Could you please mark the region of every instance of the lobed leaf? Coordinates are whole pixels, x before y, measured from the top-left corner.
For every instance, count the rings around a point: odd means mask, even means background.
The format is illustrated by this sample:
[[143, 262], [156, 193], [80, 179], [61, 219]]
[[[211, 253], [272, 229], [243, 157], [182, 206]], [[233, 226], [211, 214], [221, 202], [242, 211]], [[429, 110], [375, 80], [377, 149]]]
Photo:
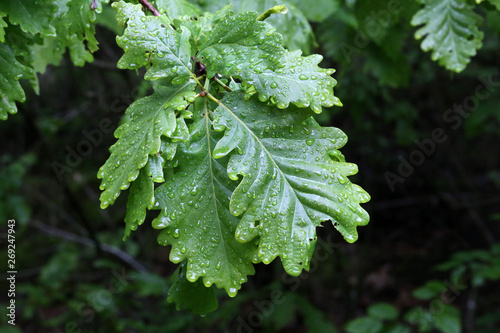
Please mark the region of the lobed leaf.
[[0, 11], [0, 41], [1, 43], [5, 42], [5, 32], [4, 28], [8, 27], [7, 26], [7, 24], [3, 18], [4, 16], [5, 18], [6, 14]]
[[127, 202], [127, 208], [126, 215], [124, 220], [126, 224], [125, 235], [124, 239], [129, 236], [131, 232], [137, 229], [138, 225], [140, 225], [144, 222], [146, 215], [146, 209], [152, 209], [155, 202], [154, 199], [154, 180], [148, 175], [147, 168], [141, 169], [137, 178], [132, 184], [130, 190]]
[[197, 5], [191, 3], [185, 0], [156, 0], [157, 9], [160, 13], [165, 14], [172, 20], [178, 17], [183, 16], [189, 16], [191, 17], [196, 16], [201, 12]]
[[120, 47], [124, 49], [124, 54], [121, 58], [118, 63], [119, 68], [137, 69], [144, 66], [149, 67], [144, 77], [149, 80], [153, 80], [162, 78], [173, 79], [173, 84], [180, 84], [191, 78], [191, 65], [190, 30], [183, 28], [175, 30], [170, 26], [167, 18], [163, 17], [150, 16], [146, 16], [142, 10], [140, 5], [134, 5], [120, 1], [113, 3], [113, 7], [117, 10], [117, 19], [120, 24], [128, 23], [123, 35], [117, 38], [117, 42]]
[[33, 73], [32, 69], [20, 63], [16, 58], [16, 53], [8, 44], [0, 43], [0, 120], [6, 120], [9, 113], [13, 114], [17, 112], [17, 109], [15, 101], [25, 102], [25, 93], [19, 82], [19, 79], [29, 79], [33, 77]]
[[214, 149], [214, 158], [229, 156], [228, 175], [232, 180], [241, 180], [231, 197], [229, 208], [232, 214], [242, 218], [236, 232], [236, 238], [242, 242], [248, 242], [259, 236], [259, 257], [265, 263], [270, 263], [276, 256], [280, 256], [286, 271], [292, 275], [299, 275], [303, 268], [308, 269], [316, 238], [315, 228], [323, 221], [331, 220], [347, 241], [354, 242], [357, 238], [356, 227], [368, 223], [369, 216], [358, 204], [369, 200], [368, 194], [358, 186], [351, 183], [347, 177], [357, 172], [357, 166], [345, 162], [343, 155], [338, 150], [346, 143], [346, 136], [337, 128], [323, 128], [313, 121], [308, 114], [291, 106], [284, 112], [272, 106], [265, 106], [254, 98], [244, 101], [242, 93], [229, 93], [214, 112], [214, 130], [226, 132]]
[[256, 246], [252, 243], [240, 244], [233, 236], [240, 220], [229, 212], [229, 200], [235, 185], [227, 176], [226, 167], [227, 159], [216, 160], [212, 157], [212, 152], [217, 142], [217, 133], [211, 131], [207, 113], [203, 116], [199, 114], [195, 118], [202, 118], [192, 125], [190, 142], [180, 145], [176, 157], [179, 165], [172, 177], [155, 190], [156, 208], [163, 210], [153, 222], [154, 229], [163, 229], [157, 238], [160, 245], [172, 245], [170, 260], [176, 264], [187, 259], [186, 277], [191, 282], [195, 282], [202, 276], [204, 285], [208, 287], [213, 284], [220, 288], [224, 288], [230, 296], [235, 296], [242, 283], [246, 282], [247, 276], [254, 274], [253, 262], [259, 262], [256, 252]]
[[338, 98], [334, 96], [332, 88], [336, 85], [336, 80], [330, 76], [335, 71], [332, 69], [325, 69], [318, 67], [318, 63], [322, 60], [322, 56], [316, 54], [306, 57], [301, 57], [301, 50], [292, 52], [287, 52], [282, 60], [283, 67], [273, 70], [268, 69], [260, 73], [248, 70], [243, 70], [240, 75], [235, 75], [235, 77], [242, 79], [249, 95], [257, 92], [260, 101], [268, 101], [282, 109], [287, 108], [291, 103], [299, 107], [309, 107], [317, 113], [321, 113], [322, 107], [330, 107], [334, 105], [343, 106]]
[[11, 1], [0, 1], [0, 12], [6, 13], [11, 24], [19, 25], [22, 31], [35, 35], [39, 33], [43, 36], [55, 36], [55, 31], [50, 23], [58, 9], [53, 0], [19, 0]]
[[226, 16], [221, 19], [214, 25], [212, 29], [202, 30], [197, 44], [199, 49], [197, 58], [206, 65], [208, 77], [212, 77], [217, 73], [224, 75], [235, 75], [244, 70], [256, 72], [261, 72], [267, 69], [280, 67], [280, 60], [285, 50], [281, 47], [282, 37], [271, 25], [256, 20], [257, 16], [257, 12], [246, 12], [233, 16], [230, 11]]
[[180, 86], [158, 87], [154, 94], [136, 101], [125, 111], [131, 117], [131, 121], [122, 125], [114, 132], [118, 140], [110, 149], [111, 155], [98, 172], [98, 178], [103, 179], [99, 189], [103, 190], [100, 197], [101, 207], [105, 208], [114, 202], [122, 190], [128, 188], [130, 183], [138, 177], [139, 170], [147, 164], [149, 155], [154, 155], [160, 152], [162, 136], [170, 136], [175, 132], [177, 123], [175, 111], [183, 110], [188, 105], [188, 101], [194, 101], [194, 89], [197, 83], [189, 81]]
[[416, 39], [424, 38], [421, 45], [422, 50], [427, 51], [432, 50], [432, 59], [439, 61], [439, 65], [443, 65], [448, 69], [457, 72], [462, 71], [470, 61], [470, 58], [476, 54], [476, 50], [482, 46], [483, 33], [479, 31], [478, 26], [482, 20], [480, 16], [474, 12], [472, 5], [468, 4], [466, 0], [418, 0], [423, 6], [413, 17], [411, 24], [414, 26], [424, 25], [414, 33]]

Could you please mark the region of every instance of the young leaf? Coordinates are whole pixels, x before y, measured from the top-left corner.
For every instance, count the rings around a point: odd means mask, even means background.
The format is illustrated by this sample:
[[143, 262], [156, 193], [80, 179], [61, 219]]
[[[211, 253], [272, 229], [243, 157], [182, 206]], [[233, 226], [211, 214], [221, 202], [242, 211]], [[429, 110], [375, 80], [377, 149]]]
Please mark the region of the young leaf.
[[21, 79], [28, 79], [34, 76], [32, 69], [20, 63], [16, 58], [16, 54], [9, 45], [0, 42], [0, 120], [6, 120], [8, 116], [8, 113], [15, 114], [17, 109], [15, 101], [25, 102], [25, 94], [18, 80]]
[[117, 19], [120, 24], [128, 23], [123, 36], [117, 38], [118, 45], [126, 51], [118, 63], [119, 68], [137, 69], [144, 66], [149, 67], [145, 75], [145, 79], [152, 80], [163, 78], [173, 79], [173, 83], [180, 84], [186, 81], [192, 76], [190, 59], [191, 55], [190, 42], [190, 32], [186, 29], [182, 29], [174, 30], [169, 24], [165, 24], [166, 17], [146, 16], [142, 10], [140, 5], [134, 5], [120, 1], [113, 3], [113, 7], [117, 10]]
[[468, 4], [466, 0], [417, 0], [425, 6], [415, 14], [411, 22], [413, 26], [424, 25], [415, 34], [416, 39], [424, 38], [421, 46], [422, 50], [427, 51], [432, 50], [432, 60], [438, 60], [440, 65], [444, 65], [448, 69], [457, 72], [462, 71], [469, 62], [471, 57], [475, 55], [477, 49], [481, 48], [482, 44], [483, 33], [479, 31], [478, 26], [482, 20], [480, 16], [474, 12], [472, 5]]
[[246, 12], [234, 16], [230, 13], [225, 17], [214, 25], [213, 30], [202, 30], [198, 45], [200, 50], [197, 57], [207, 68], [207, 76], [211, 77], [218, 73], [224, 75], [234, 75], [244, 70], [256, 72], [261, 72], [268, 68], [273, 69], [280, 66], [280, 60], [285, 50], [281, 47], [282, 39], [281, 35], [275, 32], [274, 28], [265, 22], [256, 21], [257, 13], [253, 12]]
[[200, 13], [200, 9], [196, 5], [189, 2], [185, 0], [156, 0], [157, 9], [160, 13], [164, 13], [172, 20], [178, 17], [183, 16], [189, 16], [191, 17], [196, 16]]
[[227, 94], [214, 113], [214, 129], [226, 132], [214, 150], [214, 157], [220, 158], [231, 154], [228, 166], [228, 175], [233, 181], [243, 177], [232, 195], [229, 207], [231, 214], [242, 217], [236, 233], [236, 239], [246, 243], [259, 236], [259, 256], [264, 263], [269, 263], [277, 256], [281, 257], [285, 270], [292, 275], [299, 275], [303, 268], [308, 269], [316, 238], [315, 228], [326, 220], [331, 220], [347, 241], [354, 242], [357, 238], [356, 227], [368, 223], [368, 215], [358, 204], [369, 200], [368, 194], [348, 180], [347, 176], [356, 174], [357, 166], [345, 162], [338, 149], [346, 143], [346, 135], [336, 128], [322, 128], [313, 121], [308, 119], [311, 115], [290, 106], [285, 112], [271, 106], [266, 106], [254, 98], [244, 101], [242, 92]]
[[159, 245], [171, 245], [170, 260], [176, 263], [188, 259], [186, 276], [189, 281], [194, 282], [202, 276], [204, 285], [208, 287], [214, 283], [218, 288], [224, 288], [230, 296], [235, 296], [242, 283], [246, 282], [247, 276], [255, 273], [252, 263], [259, 262], [254, 243], [240, 244], [233, 235], [240, 220], [229, 212], [229, 200], [235, 185], [227, 176], [226, 166], [227, 160], [217, 160], [213, 158], [212, 152], [217, 142], [217, 133], [211, 131], [207, 111], [204, 116], [197, 114], [194, 118], [202, 118], [192, 125], [190, 142], [180, 145], [176, 157], [179, 164], [172, 178], [155, 190], [156, 208], [162, 210], [158, 218], [153, 221], [153, 228], [163, 229], [158, 237]]
[[240, 75], [235, 75], [235, 77], [242, 79], [246, 88], [250, 95], [254, 92], [258, 92], [258, 96], [261, 101], [269, 101], [282, 109], [287, 108], [290, 103], [300, 107], [309, 107], [317, 113], [321, 113], [322, 107], [341, 106], [343, 105], [338, 98], [334, 96], [332, 88], [336, 85], [336, 80], [331, 77], [333, 70], [320, 68], [318, 64], [323, 58], [319, 55], [313, 55], [306, 57], [301, 57], [301, 50], [291, 52], [287, 52], [282, 61], [283, 67], [273, 70], [268, 69], [260, 73], [249, 70], [243, 70]]
[[7, 27], [7, 24], [3, 18], [4, 16], [5, 18], [6, 14], [0, 11], [0, 41], [1, 43], [5, 42], [5, 32], [4, 28]]
[[90, 52], [94, 52], [98, 50], [98, 42], [95, 36], [95, 25], [93, 24], [96, 20], [96, 15], [102, 11], [102, 3], [108, 3], [110, 0], [101, 0], [97, 1], [97, 8], [92, 8], [93, 0], [70, 0], [67, 5], [68, 7], [68, 18], [70, 19], [68, 23], [70, 35], [75, 33], [78, 39], [85, 42]]
[[23, 31], [34, 35], [39, 33], [43, 36], [51, 36], [55, 35], [55, 30], [50, 24], [58, 8], [54, 2], [54, 0], [19, 0], [15, 1], [0, 1], [0, 11], [8, 14], [8, 19], [11, 24], [18, 25]]
[[148, 161], [148, 156], [159, 153], [161, 144], [161, 136], [171, 136], [176, 130], [176, 122], [175, 110], [183, 110], [188, 104], [187, 100], [194, 100], [194, 88], [197, 84], [191, 80], [180, 86], [158, 87], [154, 94], [136, 101], [128, 108], [126, 113], [131, 117], [131, 121], [122, 125], [116, 130], [115, 135], [119, 140], [110, 148], [111, 156], [99, 170], [98, 175], [102, 182], [100, 187], [103, 191], [100, 198], [102, 209], [113, 203], [119, 195], [121, 190], [128, 188], [129, 184], [137, 178], [140, 169], [144, 167]]
[[138, 225], [140, 225], [144, 222], [146, 215], [146, 209], [152, 209], [154, 204], [154, 183], [152, 178], [148, 175], [147, 168], [140, 169], [139, 175], [132, 185], [131, 184], [130, 193], [127, 202], [127, 209], [125, 219], [126, 226], [124, 239], [129, 236], [131, 232], [137, 229]]
[[186, 309], [196, 314], [205, 315], [217, 309], [218, 305], [218, 301], [215, 295], [214, 288], [206, 288], [200, 278], [194, 282], [191, 282], [186, 279], [186, 262], [183, 261], [172, 277], [173, 283], [168, 291], [167, 302], [175, 302], [177, 310]]

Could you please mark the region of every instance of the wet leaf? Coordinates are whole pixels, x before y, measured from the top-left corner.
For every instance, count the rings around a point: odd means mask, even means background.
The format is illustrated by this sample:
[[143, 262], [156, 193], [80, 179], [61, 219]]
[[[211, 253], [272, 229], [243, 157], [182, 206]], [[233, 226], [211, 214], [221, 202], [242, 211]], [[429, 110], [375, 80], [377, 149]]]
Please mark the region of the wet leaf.
[[418, 26], [423, 25], [415, 34], [416, 39], [423, 39], [421, 46], [422, 50], [427, 51], [432, 50], [432, 59], [439, 62], [440, 65], [444, 65], [447, 69], [457, 72], [462, 71], [470, 61], [470, 58], [476, 55], [476, 50], [482, 47], [483, 33], [479, 31], [478, 26], [482, 21], [481, 16], [475, 13], [472, 6], [465, 0], [417, 0], [424, 6], [414, 16], [411, 22], [412, 26]]
[[120, 126], [114, 133], [118, 140], [110, 149], [112, 155], [99, 170], [98, 175], [102, 182], [100, 187], [103, 191], [100, 198], [102, 209], [114, 202], [122, 190], [128, 188], [129, 184], [137, 178], [140, 169], [146, 165], [149, 155], [154, 155], [160, 152], [162, 136], [172, 136], [176, 129], [177, 122], [175, 112], [184, 109], [188, 104], [187, 99], [192, 98], [195, 85], [191, 80], [179, 86], [159, 87], [152, 96], [145, 97], [135, 102], [127, 109], [127, 113], [130, 117], [131, 121]]

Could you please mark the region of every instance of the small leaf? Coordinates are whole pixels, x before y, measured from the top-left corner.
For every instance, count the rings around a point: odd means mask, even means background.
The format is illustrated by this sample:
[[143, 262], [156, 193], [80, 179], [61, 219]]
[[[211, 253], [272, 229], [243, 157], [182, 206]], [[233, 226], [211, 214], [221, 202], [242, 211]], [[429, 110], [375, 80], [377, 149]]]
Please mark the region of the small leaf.
[[442, 282], [437, 280], [429, 280], [425, 285], [414, 290], [412, 294], [416, 298], [420, 300], [430, 300], [430, 299], [438, 297], [441, 293], [447, 289], [446, 285]]
[[473, 7], [464, 0], [417, 0], [425, 6], [415, 14], [411, 22], [413, 26], [424, 25], [415, 34], [416, 39], [424, 38], [421, 46], [422, 50], [427, 51], [432, 50], [432, 60], [438, 60], [440, 65], [444, 65], [448, 69], [457, 72], [462, 71], [470, 61], [470, 58], [476, 54], [476, 50], [482, 46], [483, 33], [479, 31], [478, 26], [482, 20], [480, 16], [474, 12]]
[[349, 321], [345, 327], [345, 331], [348, 333], [376, 333], [380, 332], [383, 327], [382, 323], [379, 321], [370, 317], [362, 317]]
[[243, 70], [240, 75], [235, 75], [235, 77], [242, 79], [249, 92], [254, 88], [259, 95], [259, 100], [269, 102], [276, 105], [280, 108], [286, 108], [291, 103], [299, 107], [309, 107], [317, 113], [321, 113], [322, 107], [330, 107], [334, 105], [342, 106], [341, 102], [333, 93], [333, 88], [337, 82], [330, 75], [335, 71], [332, 69], [325, 69], [318, 67], [318, 63], [322, 60], [322, 56], [318, 55], [313, 55], [306, 57], [301, 57], [301, 51], [296, 51], [292, 52], [287, 52], [283, 60], [283, 67], [272, 71], [268, 69], [261, 73], [257, 73], [250, 70]]
[[20, 63], [16, 58], [16, 54], [9, 45], [2, 43], [0, 45], [0, 120], [6, 120], [9, 113], [14, 115], [17, 111], [15, 101], [24, 102], [25, 100], [25, 93], [19, 82], [19, 79], [28, 79], [34, 76], [32, 69]]
[[261, 72], [269, 68], [276, 68], [280, 66], [280, 60], [285, 50], [281, 47], [282, 40], [282, 36], [276, 32], [274, 28], [267, 23], [256, 21], [257, 13], [253, 12], [246, 12], [233, 16], [231, 12], [214, 25], [213, 29], [209, 30], [202, 30], [198, 44], [200, 50], [197, 57], [207, 68], [207, 73], [208, 77], [212, 77], [217, 73], [224, 75], [235, 75], [243, 70]]
[[462, 332], [461, 325], [460, 311], [454, 307], [447, 304], [444, 304], [441, 310], [435, 314], [435, 325], [437, 329], [441, 332], [446, 333], [458, 333]]
[[374, 318], [381, 320], [393, 320], [397, 319], [398, 315], [398, 311], [392, 304], [386, 303], [378, 303], [371, 305], [368, 309], [368, 315]]
[[191, 282], [186, 279], [186, 264], [184, 261], [176, 271], [172, 277], [173, 281], [174, 281], [168, 292], [167, 301], [176, 304], [177, 310], [186, 309], [192, 312], [203, 316], [217, 309], [218, 305], [218, 301], [215, 295], [214, 287], [205, 287], [200, 278], [194, 282]]
[[54, 28], [50, 23], [58, 9], [53, 0], [18, 0], [14, 1], [0, 1], [0, 12], [6, 13], [11, 24], [18, 25], [25, 32], [35, 35], [39, 33], [43, 36], [54, 36], [55, 32]]
[[196, 16], [200, 13], [200, 9], [196, 5], [189, 2], [185, 0], [156, 0], [157, 8], [160, 13], [164, 13], [172, 20], [178, 17], [183, 16], [189, 16], [191, 17]]
[[142, 10], [141, 5], [134, 5], [120, 1], [121, 2], [114, 2], [112, 6], [117, 10], [117, 19], [120, 24], [128, 23], [123, 35], [117, 38], [117, 43], [125, 52], [118, 63], [118, 68], [137, 69], [146, 66], [148, 69], [144, 77], [148, 80], [154, 80], [162, 78], [171, 79], [173, 84], [180, 84], [191, 78], [191, 67], [190, 30], [183, 28], [175, 30], [168, 24], [165, 24], [165, 17], [147, 16]]
[[135, 102], [125, 112], [131, 117], [131, 121], [122, 125], [115, 131], [115, 136], [120, 139], [110, 148], [111, 156], [99, 170], [98, 175], [102, 182], [100, 187], [103, 191], [100, 198], [103, 209], [112, 204], [119, 195], [122, 190], [128, 188], [129, 184], [137, 178], [140, 169], [144, 167], [148, 161], [148, 155], [153, 155], [159, 153], [161, 144], [161, 136], [171, 136], [175, 131], [177, 122], [175, 115], [175, 110], [183, 110], [189, 103], [185, 100], [193, 97], [196, 83], [189, 81], [180, 86], [159, 87], [152, 96], [145, 97]]
[[5, 42], [5, 32], [4, 28], [7, 27], [7, 24], [3, 18], [4, 16], [5, 18], [6, 14], [0, 11], [0, 42]]
[[126, 226], [124, 239], [130, 235], [131, 231], [135, 231], [139, 225], [143, 223], [145, 219], [147, 209], [152, 209], [154, 204], [154, 181], [148, 176], [146, 168], [145, 168], [140, 171], [138, 178], [132, 184], [127, 202], [127, 209], [125, 219]]
[[257, 21], [263, 21], [268, 18], [272, 15], [275, 14], [287, 14], [288, 12], [288, 8], [284, 5], [277, 5], [267, 10], [263, 13], [257, 17]]

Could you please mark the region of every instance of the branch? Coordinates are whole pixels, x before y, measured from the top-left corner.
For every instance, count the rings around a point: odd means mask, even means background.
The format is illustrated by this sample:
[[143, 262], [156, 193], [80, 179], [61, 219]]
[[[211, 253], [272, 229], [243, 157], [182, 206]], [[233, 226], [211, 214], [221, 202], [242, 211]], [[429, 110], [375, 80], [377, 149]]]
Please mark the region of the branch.
[[[36, 228], [46, 233], [51, 235], [56, 236], [67, 241], [79, 243], [90, 247], [94, 247], [94, 241], [88, 238], [71, 233], [45, 224], [38, 220], [34, 220], [33, 223]], [[140, 272], [148, 272], [147, 268], [137, 261], [127, 253], [116, 247], [106, 244], [102, 244], [101, 249], [102, 251], [110, 253], [121, 259], [135, 269]]]
[[160, 14], [156, 8], [146, 0], [138, 0], [142, 5], [148, 9], [156, 16], [160, 16]]

